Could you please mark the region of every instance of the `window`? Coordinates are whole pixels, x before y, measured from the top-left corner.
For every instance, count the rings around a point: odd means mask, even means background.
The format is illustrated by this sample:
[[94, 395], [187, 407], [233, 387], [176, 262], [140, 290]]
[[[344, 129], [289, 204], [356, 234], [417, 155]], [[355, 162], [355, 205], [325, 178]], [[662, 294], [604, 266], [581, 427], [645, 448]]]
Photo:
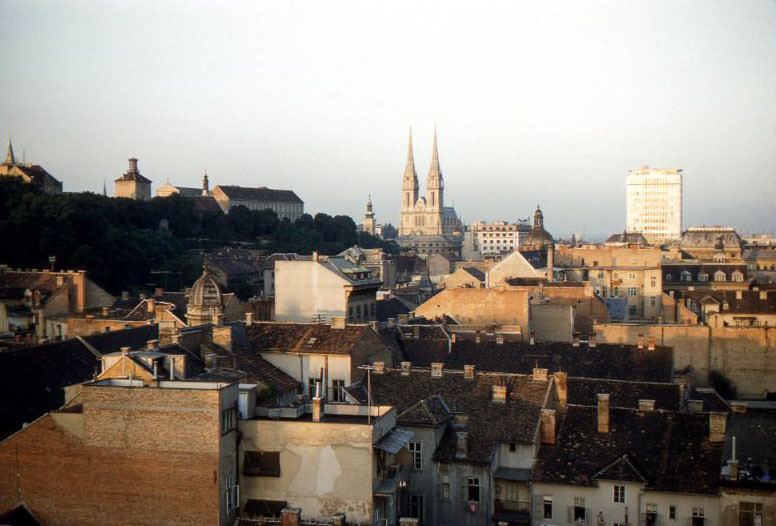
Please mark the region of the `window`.
[[279, 452], [255, 451], [245, 451], [243, 466], [243, 475], [250, 476], [280, 477], [280, 469]]
[[655, 287], [657, 286], [656, 279], [655, 275], [650, 278], [650, 286], [654, 288]]
[[634, 297], [638, 295], [638, 288], [636, 287], [628, 287], [628, 296]]
[[584, 522], [586, 518], [585, 501], [585, 497], [575, 497], [574, 500], [573, 514], [572, 517], [574, 522], [579, 521]]
[[467, 500], [470, 502], [480, 502], [480, 486], [478, 477], [467, 477], [467, 484], [466, 488], [467, 494]]
[[704, 272], [700, 272], [697, 277], [699, 282], [707, 282], [709, 277], [708, 273]]
[[316, 396], [317, 392], [317, 378], [313, 377], [309, 377], [311, 378], [308, 378], [308, 395], [309, 399], [311, 399]]
[[654, 297], [650, 297], [650, 305], [651, 307], [655, 307], [656, 305], [656, 297], [652, 296]]
[[[516, 450], [516, 443], [512, 442], [513, 443], [509, 443], [509, 451], [511, 452], [515, 452]], [[502, 343], [503, 341], [503, 336], [502, 338]]]
[[732, 275], [732, 280], [735, 282], [742, 282], [743, 280], [743, 274], [739, 271], [734, 271]]
[[763, 522], [763, 508], [762, 503], [746, 502], [740, 502], [739, 507], [739, 526], [762, 526]]
[[233, 475], [229, 474], [226, 479], [225, 486], [225, 506], [229, 514], [231, 515], [233, 510], [239, 507], [239, 485], [235, 484], [234, 483]]
[[345, 392], [344, 394], [345, 381], [340, 379], [332, 380], [332, 396], [331, 400], [334, 402], [345, 402]]
[[637, 313], [637, 307], [634, 305], [632, 305], [628, 307], [628, 312], [630, 316], [635, 316]]
[[670, 507], [669, 505], [669, 519], [675, 520], [676, 518], [676, 507], [675, 505], [671, 505]]
[[646, 517], [645, 526], [657, 526], [658, 523], [657, 504], [652, 504], [648, 503], [646, 506]]
[[666, 274], [665, 279], [665, 281], [669, 282], [672, 281], [672, 275], [670, 274]]
[[727, 281], [726, 280], [726, 273], [720, 270], [714, 273], [714, 281], [721, 282]]
[[625, 503], [625, 486], [618, 485], [614, 485], [613, 502], [618, 503]]
[[680, 281], [687, 282], [693, 281], [692, 280], [692, 276], [690, 272], [688, 271], [682, 271], [680, 275]]
[[449, 482], [442, 482], [440, 485], [440, 499], [447, 500], [450, 498], [450, 486]]
[[222, 434], [225, 434], [237, 429], [237, 409], [234, 407], [224, 409], [221, 413], [222, 421]]
[[692, 526], [704, 526], [704, 508], [700, 507], [694, 507], [692, 511]]
[[552, 519], [552, 496], [543, 496], [543, 517], [546, 519]]
[[422, 457], [422, 443], [420, 442], [413, 441], [408, 443], [408, 446], [407, 446], [412, 458], [412, 465], [414, 470], [422, 470], [423, 466]]

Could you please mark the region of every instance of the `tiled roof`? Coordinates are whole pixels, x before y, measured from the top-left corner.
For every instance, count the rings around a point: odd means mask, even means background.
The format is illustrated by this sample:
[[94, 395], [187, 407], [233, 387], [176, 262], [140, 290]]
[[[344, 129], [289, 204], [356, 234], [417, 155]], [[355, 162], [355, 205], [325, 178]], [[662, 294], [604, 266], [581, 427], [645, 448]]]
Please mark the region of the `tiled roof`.
[[[453, 427], [464, 429], [468, 432], [468, 450], [465, 462], [487, 464], [491, 462], [496, 446], [501, 443], [533, 443], [535, 439], [541, 410], [549, 389], [550, 381], [534, 381], [531, 376], [517, 375], [475, 374], [474, 379], [465, 379], [463, 372], [444, 371], [442, 377], [431, 377], [429, 369], [413, 369], [409, 375], [402, 375], [401, 370], [387, 369], [385, 374], [371, 374], [371, 392], [374, 403], [393, 405], [399, 415], [412, 408], [419, 402], [437, 394], [456, 417], [456, 424], [449, 426], [434, 456], [435, 460], [446, 462], [456, 461], [456, 435]], [[492, 403], [492, 385], [506, 385], [508, 393], [506, 404]], [[361, 379], [362, 386], [367, 380]]]
[[449, 420], [452, 416], [444, 401], [440, 395], [436, 394], [421, 400], [401, 413], [397, 415], [397, 422], [401, 425], [423, 425], [435, 427]]
[[[538, 482], [593, 486], [597, 478], [623, 477], [627, 481], [638, 480], [638, 474], [646, 478], [646, 490], [713, 494], [717, 493], [720, 463], [722, 456], [721, 446], [709, 443], [709, 415], [701, 413], [692, 414], [663, 411], [643, 412], [627, 409], [611, 408], [610, 413], [610, 433], [599, 433], [597, 429], [597, 408], [569, 406], [559, 423], [559, 432], [554, 446], [542, 446], [534, 469], [534, 480]], [[630, 465], [619, 462], [624, 456]]]
[[536, 342], [535, 346], [523, 341], [506, 341], [502, 344], [496, 343], [493, 336], [481, 335], [481, 343], [476, 343], [474, 335], [465, 335], [461, 341], [462, 333], [457, 333], [456, 342], [451, 345], [448, 353], [448, 340], [403, 339], [402, 347], [405, 358], [418, 366], [427, 367], [433, 362], [443, 362], [449, 368], [462, 369], [464, 365], [471, 364], [481, 371], [503, 372], [529, 374], [534, 367], [547, 368], [550, 372], [565, 371], [569, 376], [657, 382], [671, 382], [673, 375], [673, 354], [671, 348], [657, 346], [654, 352], [631, 345], [601, 344], [591, 348], [584, 344], [576, 347], [569, 343], [557, 342]]
[[115, 180], [116, 182], [123, 181], [133, 181], [147, 183], [151, 183], [151, 181], [138, 172], [127, 172], [120, 177]]
[[57, 275], [51, 273], [24, 271], [0, 270], [0, 299], [22, 299], [24, 295], [25, 290], [40, 291], [44, 299], [49, 296], [59, 288], [57, 285]]
[[349, 354], [362, 339], [377, 339], [376, 335], [369, 326], [359, 325], [348, 325], [342, 329], [332, 329], [330, 325], [306, 323], [277, 323], [261, 322], [245, 327], [248, 339], [254, 352], [271, 351], [335, 354]]
[[41, 166], [40, 165], [26, 164], [16, 164], [15, 167], [21, 171], [27, 176], [31, 178], [34, 184], [39, 185], [43, 185], [47, 180], [53, 182], [61, 187], [62, 183], [54, 177]]
[[597, 393], [609, 393], [611, 407], [617, 407], [634, 409], [638, 407], [638, 402], [642, 399], [655, 401], [655, 409], [679, 410], [681, 401], [681, 391], [679, 385], [670, 383], [646, 382], [570, 377], [568, 381], [568, 403], [576, 405], [597, 406]]
[[194, 210], [198, 212], [217, 212], [221, 213], [222, 211], [216, 200], [211, 196], [204, 196], [200, 195], [192, 198], [194, 203]]
[[[536, 269], [545, 268], [547, 267], [546, 253], [539, 251], [520, 251], [520, 254], [527, 260], [529, 264]], [[552, 240], [551, 235], [548, 239], [551, 241]], [[529, 244], [529, 241], [524, 241], [528, 244]], [[531, 241], [537, 241], [536, 239]]]
[[776, 435], [776, 412], [770, 411], [748, 409], [746, 413], [731, 413], [728, 419], [724, 459], [732, 458], [732, 437], [736, 437], [736, 457], [739, 461], [740, 472], [744, 471], [748, 473], [742, 473], [742, 478], [753, 480], [763, 480], [764, 475], [767, 475], [773, 490], [776, 486], [776, 467], [773, 460], [776, 456], [776, 443], [774, 439]]
[[303, 204], [303, 202], [292, 190], [277, 190], [264, 187], [255, 188], [251, 188], [236, 186], [224, 186], [217, 186], [229, 199], [239, 201], [279, 202], [285, 202]]
[[[728, 303], [728, 309], [720, 309], [720, 313], [746, 313], [757, 314], [776, 313], [776, 291], [770, 290], [757, 291], [749, 290], [736, 291], [726, 290], [696, 289], [696, 290], [684, 292], [684, 296], [691, 298], [698, 302], [707, 298], [716, 300], [719, 304]], [[767, 297], [761, 300], [761, 293]], [[738, 294], [742, 296], [738, 300]]]
[[405, 303], [394, 297], [392, 297], [376, 301], [376, 316], [378, 321], [385, 321], [389, 318], [397, 318], [399, 314], [408, 314], [410, 310]]

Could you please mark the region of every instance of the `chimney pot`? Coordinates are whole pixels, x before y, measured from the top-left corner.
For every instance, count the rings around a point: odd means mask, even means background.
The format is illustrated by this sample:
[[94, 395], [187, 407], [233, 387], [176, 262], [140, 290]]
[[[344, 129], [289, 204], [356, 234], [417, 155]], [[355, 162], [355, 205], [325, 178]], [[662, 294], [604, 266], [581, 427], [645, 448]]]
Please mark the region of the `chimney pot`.
[[443, 373], [443, 363], [437, 362], [433, 362], [435, 363], [431, 363], [431, 376], [434, 377], [442, 377]]
[[475, 366], [473, 365], [466, 364], [465, 366], [464, 364], [464, 378], [467, 379], [474, 379]]
[[544, 368], [533, 368], [532, 373], [533, 381], [547, 381], [548, 377], [548, 369]]
[[382, 361], [377, 361], [373, 363], [373, 372], [376, 374], [383, 374], [385, 370], [385, 363]]
[[404, 376], [409, 376], [411, 371], [411, 362], [407, 361], [402, 361], [401, 364], [401, 374]]
[[254, 314], [253, 312], [246, 312], [245, 317], [245, 325], [248, 326], [252, 326], [253, 322]]
[[597, 427], [599, 433], [609, 433], [610, 427], [610, 416], [609, 412], [610, 400], [610, 394], [601, 393], [597, 395]]
[[644, 337], [642, 333], [639, 333], [638, 336], [637, 344], [637, 348], [641, 350], [642, 349], [644, 348]]
[[655, 340], [654, 336], [649, 336], [648, 341], [648, 350], [650, 351], [654, 351], [655, 349]]

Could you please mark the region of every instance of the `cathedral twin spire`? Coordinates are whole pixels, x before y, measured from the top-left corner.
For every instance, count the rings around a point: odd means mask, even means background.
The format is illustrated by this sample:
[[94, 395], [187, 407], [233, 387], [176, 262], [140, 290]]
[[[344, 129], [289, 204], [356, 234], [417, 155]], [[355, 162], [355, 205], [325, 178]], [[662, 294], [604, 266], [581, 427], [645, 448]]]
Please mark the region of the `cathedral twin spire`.
[[[427, 187], [432, 206], [439, 206], [441, 209], [441, 192], [444, 186], [440, 165], [438, 151], [437, 133], [435, 127], [431, 162], [427, 178]], [[413, 192], [409, 201], [405, 196], [405, 206], [413, 206], [418, 198], [418, 192], [419, 186], [416, 169], [415, 168], [411, 129], [410, 128], [409, 136], [407, 162], [404, 173], [403, 184], [403, 190]]]

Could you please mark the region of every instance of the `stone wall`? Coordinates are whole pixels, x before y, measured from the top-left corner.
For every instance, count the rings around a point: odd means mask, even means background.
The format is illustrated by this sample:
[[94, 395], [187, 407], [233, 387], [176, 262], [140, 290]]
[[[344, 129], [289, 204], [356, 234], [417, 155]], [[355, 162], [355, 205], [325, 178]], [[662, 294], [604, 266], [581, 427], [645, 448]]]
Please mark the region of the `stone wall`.
[[459, 289], [446, 289], [431, 298], [417, 308], [415, 312], [417, 316], [424, 316], [430, 319], [447, 314], [453, 317], [460, 323], [468, 325], [478, 325], [497, 324], [518, 325], [524, 328], [529, 327], [530, 317], [528, 303], [529, 292], [524, 290], [480, 289], [473, 289], [461, 288]]

